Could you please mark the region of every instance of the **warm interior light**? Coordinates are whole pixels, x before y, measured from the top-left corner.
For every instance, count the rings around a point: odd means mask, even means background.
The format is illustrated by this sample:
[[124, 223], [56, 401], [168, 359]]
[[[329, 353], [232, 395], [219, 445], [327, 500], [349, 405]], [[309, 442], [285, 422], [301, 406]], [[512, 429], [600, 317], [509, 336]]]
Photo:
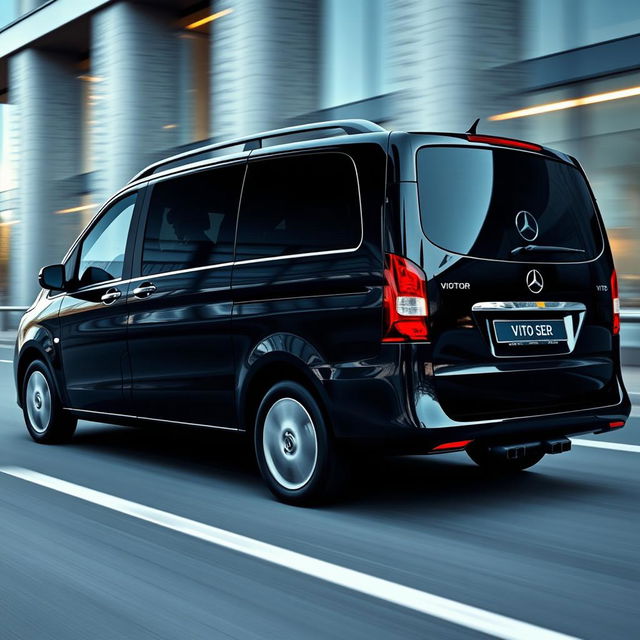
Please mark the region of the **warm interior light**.
[[86, 205], [55, 211], [56, 214], [63, 214], [79, 212], [93, 208], [97, 205], [93, 204], [89, 204], [87, 205]]
[[192, 30], [211, 22], [217, 19], [225, 16], [233, 12], [233, 9], [229, 8], [215, 13], [208, 16], [200, 20], [194, 22], [186, 26], [186, 29]]
[[103, 77], [89, 75], [87, 74], [83, 74], [78, 76], [77, 75], [78, 79], [80, 79], [87, 82], [94, 83], [99, 83], [104, 81]]
[[491, 116], [490, 115], [489, 120], [498, 121], [525, 117], [593, 104], [637, 96], [640, 96], [640, 86], [587, 96], [534, 106]]
[[0, 227], [2, 227], [11, 226], [19, 223], [21, 221], [17, 220], [8, 220], [10, 221], [6, 221], [0, 222]]
[[462, 441], [458, 441], [441, 444], [433, 448], [434, 451], [442, 450], [461, 449], [465, 447], [474, 440], [464, 440]]
[[166, 130], [175, 129], [177, 126], [178, 125], [173, 123], [171, 124], [167, 124], [162, 127], [162, 128]]

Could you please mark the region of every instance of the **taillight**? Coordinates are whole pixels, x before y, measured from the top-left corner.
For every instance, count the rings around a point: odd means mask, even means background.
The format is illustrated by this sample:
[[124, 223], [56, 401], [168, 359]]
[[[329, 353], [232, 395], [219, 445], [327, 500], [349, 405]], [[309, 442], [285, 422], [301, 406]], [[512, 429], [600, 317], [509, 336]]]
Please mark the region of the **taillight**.
[[386, 254], [384, 297], [384, 325], [383, 342], [397, 342], [426, 341], [429, 337], [427, 320], [428, 314], [428, 308], [426, 288], [426, 276], [420, 268], [408, 259], [394, 254]]
[[612, 330], [614, 335], [618, 335], [620, 331], [620, 305], [618, 285], [617, 277], [615, 269], [614, 269], [611, 276], [610, 287], [612, 302], [613, 319]]

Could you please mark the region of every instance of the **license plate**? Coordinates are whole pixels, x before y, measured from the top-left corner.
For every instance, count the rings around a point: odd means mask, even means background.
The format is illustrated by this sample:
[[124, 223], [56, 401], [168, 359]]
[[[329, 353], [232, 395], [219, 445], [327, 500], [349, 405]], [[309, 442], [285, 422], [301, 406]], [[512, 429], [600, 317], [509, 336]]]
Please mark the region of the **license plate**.
[[563, 320], [494, 320], [493, 322], [497, 343], [504, 343], [531, 344], [552, 344], [561, 341], [567, 341], [567, 334], [565, 324]]

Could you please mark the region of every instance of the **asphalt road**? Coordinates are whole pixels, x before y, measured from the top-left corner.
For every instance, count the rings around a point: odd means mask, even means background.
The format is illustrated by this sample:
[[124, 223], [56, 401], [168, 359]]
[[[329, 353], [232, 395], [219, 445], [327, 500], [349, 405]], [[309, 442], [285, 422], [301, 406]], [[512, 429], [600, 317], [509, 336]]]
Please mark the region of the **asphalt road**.
[[[582, 638], [639, 638], [640, 530], [640, 450], [606, 450], [575, 446], [571, 453], [548, 457], [531, 471], [508, 481], [487, 477], [462, 454], [362, 462], [357, 479], [342, 503], [319, 509], [299, 509], [272, 501], [240, 437], [207, 431], [164, 429], [160, 432], [81, 423], [73, 443], [65, 446], [39, 446], [29, 439], [14, 399], [10, 363], [0, 362], [0, 639], [203, 639], [450, 638], [488, 637], [455, 604], [468, 605], [510, 620], [489, 619], [490, 635], [529, 638], [554, 637], [545, 630]], [[81, 497], [4, 473], [9, 466], [44, 474], [45, 482], [68, 481], [71, 493], [89, 488], [100, 492]], [[362, 573], [337, 584], [308, 574], [316, 559], [327, 561], [337, 577], [345, 567]], [[596, 439], [640, 445], [639, 418], [632, 418], [626, 429]], [[303, 554], [269, 559], [252, 540]], [[173, 515], [153, 519], [139, 504], [190, 519], [174, 527]], [[236, 548], [224, 541], [225, 531], [244, 536]], [[434, 595], [454, 601], [451, 611], [437, 600]], [[539, 628], [519, 631], [518, 622], [534, 624]], [[11, 359], [11, 351], [0, 346], [0, 358]], [[432, 613], [423, 613], [415, 602], [426, 602]], [[369, 585], [378, 584], [379, 593], [367, 596]], [[130, 508], [112, 497], [137, 503]], [[640, 392], [640, 376], [630, 376]], [[414, 589], [395, 591], [394, 584]]]

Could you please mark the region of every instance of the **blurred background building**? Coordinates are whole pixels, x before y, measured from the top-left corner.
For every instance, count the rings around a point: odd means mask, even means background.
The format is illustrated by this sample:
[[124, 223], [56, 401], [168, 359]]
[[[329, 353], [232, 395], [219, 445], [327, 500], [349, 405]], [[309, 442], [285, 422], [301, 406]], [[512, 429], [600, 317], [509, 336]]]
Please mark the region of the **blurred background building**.
[[212, 0], [0, 0], [0, 294], [2, 304], [30, 304], [37, 290], [36, 275], [42, 264], [59, 261], [70, 243], [107, 197], [151, 161], [209, 141], [299, 122], [346, 117], [365, 117], [387, 126], [415, 130], [465, 130], [477, 116], [482, 118], [479, 131], [539, 141], [579, 157], [590, 177], [610, 233], [625, 306], [640, 306], [640, 8], [639, 0]]

